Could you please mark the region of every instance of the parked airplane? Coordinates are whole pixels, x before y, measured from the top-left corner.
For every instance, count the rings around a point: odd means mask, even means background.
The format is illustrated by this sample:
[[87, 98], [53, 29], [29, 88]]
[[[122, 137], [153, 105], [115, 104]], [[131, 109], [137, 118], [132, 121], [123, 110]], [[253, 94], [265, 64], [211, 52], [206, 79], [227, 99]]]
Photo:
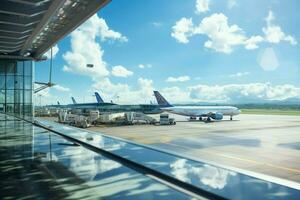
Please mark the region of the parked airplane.
[[240, 114], [241, 111], [237, 108], [232, 106], [172, 106], [158, 91], [154, 91], [154, 94], [156, 98], [157, 102], [162, 110], [172, 113], [185, 116], [189, 116], [191, 120], [192, 119], [197, 119], [195, 118], [199, 117], [199, 120], [203, 120], [203, 116], [207, 121], [211, 121], [211, 119], [218, 120], [222, 120], [224, 115], [225, 116], [230, 116], [230, 120], [232, 120], [234, 116]]
[[[98, 103], [104, 103], [103, 99], [101, 97], [98, 92], [95, 92], [96, 99]], [[111, 103], [113, 103], [112, 101]]]
[[71, 97], [73, 104], [77, 104], [77, 103], [74, 97]]

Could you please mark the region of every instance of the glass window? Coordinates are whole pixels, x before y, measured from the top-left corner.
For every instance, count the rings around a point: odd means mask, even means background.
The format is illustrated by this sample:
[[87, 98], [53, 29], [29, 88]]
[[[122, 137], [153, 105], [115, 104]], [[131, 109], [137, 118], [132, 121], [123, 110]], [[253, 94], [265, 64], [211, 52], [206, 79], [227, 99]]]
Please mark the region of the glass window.
[[6, 102], [9, 103], [14, 103], [14, 90], [7, 90], [6, 93]]
[[3, 103], [5, 103], [5, 90], [1, 89], [0, 90], [0, 104]]
[[23, 65], [24, 67], [24, 62], [22, 61], [18, 61], [17, 64], [17, 73], [18, 75], [22, 75], [24, 74], [23, 70], [24, 72], [24, 68]]
[[6, 89], [14, 89], [15, 83], [15, 77], [13, 76], [6, 76]]
[[24, 107], [24, 114], [27, 115], [32, 115], [32, 105], [30, 104], [25, 104]]
[[0, 112], [4, 112], [4, 103], [0, 103]]
[[24, 75], [27, 76], [32, 76], [32, 61], [24, 61]]
[[15, 103], [14, 106], [14, 113], [20, 115], [21, 113], [22, 108], [21, 110], [21, 104], [17, 103]]
[[24, 90], [15, 90], [15, 91], [14, 95], [15, 93], [14, 99], [15, 103], [23, 103], [23, 94]]
[[32, 89], [32, 78], [30, 77], [24, 77], [24, 89]]
[[6, 104], [6, 106], [5, 111], [9, 113], [13, 113], [14, 111], [14, 104]]
[[24, 88], [23, 85], [23, 76], [15, 76], [15, 89], [23, 89]]
[[4, 75], [0, 75], [0, 89], [5, 89], [5, 76]]
[[15, 75], [16, 73], [16, 67], [15, 62], [7, 62], [6, 69], [6, 74], [9, 75]]
[[24, 90], [24, 103], [27, 104], [31, 104], [32, 102], [32, 91], [30, 90]]
[[0, 75], [5, 75], [5, 66], [3, 61], [0, 61]]

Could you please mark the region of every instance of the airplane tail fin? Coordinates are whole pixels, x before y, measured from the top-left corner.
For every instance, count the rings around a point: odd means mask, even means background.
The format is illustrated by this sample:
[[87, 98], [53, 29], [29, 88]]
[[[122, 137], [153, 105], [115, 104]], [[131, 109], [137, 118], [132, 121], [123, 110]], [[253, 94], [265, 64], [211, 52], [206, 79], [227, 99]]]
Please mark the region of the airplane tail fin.
[[77, 103], [74, 97], [71, 97], [73, 104], [77, 104]]
[[98, 92], [95, 92], [96, 99], [98, 103], [104, 103], [103, 99], [101, 97]]
[[160, 107], [172, 107], [172, 105], [161, 95], [158, 91], [154, 91], [154, 94], [158, 104], [159, 104]]
[[57, 101], [57, 105], [60, 105], [60, 103], [61, 102]]

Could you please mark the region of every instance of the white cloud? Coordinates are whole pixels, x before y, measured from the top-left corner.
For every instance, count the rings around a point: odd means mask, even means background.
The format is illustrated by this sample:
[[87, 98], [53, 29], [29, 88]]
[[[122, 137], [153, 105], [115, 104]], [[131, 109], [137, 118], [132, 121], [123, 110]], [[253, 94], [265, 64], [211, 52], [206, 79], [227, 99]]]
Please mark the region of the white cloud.
[[139, 64], [138, 67], [142, 69], [147, 68], [151, 68], [153, 66], [150, 64]]
[[166, 80], [166, 82], [183, 82], [191, 80], [190, 79], [190, 77], [188, 76], [180, 76], [178, 77], [168, 77]]
[[237, 72], [237, 73], [229, 75], [229, 77], [234, 78], [240, 78], [241, 77], [250, 75], [250, 72]]
[[194, 26], [191, 18], [181, 18], [180, 20], [176, 22], [176, 24], [172, 27], [173, 33], [172, 31], [171, 36], [175, 38], [178, 42], [183, 43], [187, 43], [189, 42], [188, 37], [192, 36], [194, 31]]
[[280, 26], [272, 24], [275, 19], [275, 17], [272, 11], [269, 11], [268, 15], [266, 18], [267, 26], [262, 29], [265, 35], [265, 38], [267, 42], [274, 43], [278, 43], [282, 41], [284, 41], [288, 42], [292, 45], [296, 45], [297, 43], [296, 39], [290, 35], [286, 35], [282, 30]]
[[154, 27], [158, 28], [163, 26], [163, 23], [158, 21], [153, 22], [151, 23]]
[[[159, 90], [170, 103], [183, 103], [202, 102], [225, 103], [235, 103], [264, 102], [270, 100], [282, 100], [290, 98], [300, 98], [300, 88], [289, 84], [277, 85], [273, 85], [269, 83], [250, 83], [248, 84], [237, 84], [215, 85], [196, 85], [183, 89], [176, 87], [166, 87]], [[126, 84], [112, 83], [107, 77], [93, 84], [92, 89], [101, 91], [101, 94], [106, 101], [112, 100], [117, 103], [148, 103], [154, 99], [153, 94], [154, 89], [152, 80], [148, 79], [139, 78], [137, 82], [137, 87], [132, 87]], [[120, 97], [117, 100], [116, 97]]]
[[68, 92], [71, 90], [68, 88], [57, 84], [52, 87], [53, 88], [59, 91], [64, 92]]
[[210, 10], [209, 8], [210, 4], [210, 0], [196, 0], [196, 13], [198, 14], [206, 12]]
[[[153, 91], [154, 89], [152, 80], [143, 78], [139, 78], [137, 81], [137, 88], [133, 88], [126, 84], [121, 84], [119, 83], [115, 84], [111, 82], [108, 78], [103, 78], [105, 79], [99, 80], [92, 85], [93, 89], [101, 91], [101, 95], [105, 98], [103, 99], [116, 101], [118, 103], [133, 103], [131, 102], [140, 103], [148, 103], [154, 98], [153, 95]], [[117, 100], [116, 97], [120, 97]]]
[[207, 85], [203, 85], [193, 86], [189, 88], [190, 97], [191, 101], [219, 102], [229, 103], [238, 103], [257, 102], [269, 100], [283, 100], [289, 98], [300, 98], [300, 88], [293, 85], [288, 84], [280, 85], [273, 85], [269, 83], [251, 83], [247, 84], [237, 84], [217, 85], [211, 86]]
[[274, 43], [278, 43], [282, 41], [288, 42], [292, 45], [297, 45], [297, 40], [293, 36], [287, 35], [282, 31], [281, 27], [273, 24], [274, 19], [275, 19], [272, 11], [270, 11], [266, 19], [267, 26], [262, 29], [264, 36], [254, 35], [247, 37], [243, 29], [235, 24], [230, 25], [228, 21], [228, 17], [222, 13], [215, 13], [207, 17], [203, 18], [199, 25], [194, 25], [192, 19], [193, 18], [182, 18], [178, 21], [175, 24], [172, 28], [171, 36], [175, 38], [179, 42], [185, 44], [189, 42], [189, 38], [195, 35], [206, 35], [209, 39], [204, 43], [204, 47], [208, 48], [213, 49], [218, 52], [222, 52], [228, 54], [232, 52], [235, 46], [244, 46], [246, 50], [251, 50], [259, 48], [258, 44], [263, 42]]
[[117, 77], [127, 77], [133, 75], [133, 73], [134, 72], [130, 71], [124, 67], [120, 65], [116, 66], [115, 65], [112, 69], [112, 75], [116, 76]]
[[[71, 51], [66, 52], [63, 56], [64, 60], [68, 63], [63, 67], [63, 71], [65, 71], [88, 76], [95, 78], [104, 77], [109, 75], [109, 71], [107, 69], [107, 63], [103, 60], [103, 56], [104, 52], [101, 48], [100, 44], [95, 39], [99, 38], [103, 41], [110, 39], [111, 40], [116, 40], [124, 42], [128, 39], [119, 33], [109, 29], [104, 19], [100, 18], [96, 14], [93, 16], [78, 28], [72, 32], [71, 37]], [[92, 69], [85, 66], [88, 64], [93, 64], [94, 66]]]
[[230, 10], [231, 9], [236, 6], [237, 6], [237, 0], [228, 0], [227, 2], [227, 6]]
[[186, 102], [190, 102], [192, 101], [190, 97], [189, 91], [187, 90], [182, 90], [178, 87], [167, 87], [160, 90], [160, 91], [167, 100], [169, 100], [169, 103], [176, 103], [180, 102], [182, 103]]
[[195, 30], [195, 33], [200, 34], [205, 34], [210, 39], [205, 42], [204, 46], [207, 48], [211, 48], [219, 52], [229, 53], [233, 52], [232, 51], [233, 46], [241, 45], [245, 43], [244, 42], [246, 38], [242, 29], [238, 26], [234, 24], [235, 25], [229, 25], [228, 22], [228, 18], [222, 13], [218, 13], [220, 14], [213, 14], [209, 17], [205, 17], [200, 24]]
[[273, 71], [277, 69], [279, 65], [279, 61], [273, 48], [266, 48], [263, 52], [261, 57], [259, 59], [259, 63], [263, 70], [268, 71]]
[[192, 179], [197, 178], [198, 178], [201, 183], [211, 188], [216, 189], [222, 189], [227, 185], [228, 181], [231, 176], [236, 176], [236, 173], [225, 169], [216, 168], [216, 167], [206, 164], [202, 166], [192, 166], [187, 159], [178, 159], [170, 164], [171, 174], [172, 174], [178, 179], [185, 182], [191, 183]]
[[261, 36], [253, 36], [251, 37], [245, 41], [245, 48], [249, 50], [256, 49], [259, 47], [258, 44], [259, 43], [263, 42], [264, 40], [265, 39]]
[[[52, 49], [52, 57], [55, 58], [55, 57], [59, 51], [59, 48], [57, 44], [53, 46]], [[51, 57], [51, 49], [50, 49], [43, 55], [46, 56], [49, 60]]]
[[172, 27], [173, 31], [171, 34], [178, 42], [183, 43], [188, 43], [189, 39], [188, 38], [194, 35], [200, 34], [201, 35], [206, 35], [209, 39], [204, 43], [204, 47], [213, 49], [219, 52], [227, 53], [231, 53], [233, 46], [244, 45], [247, 38], [244, 34], [243, 30], [238, 26], [234, 24], [235, 25], [228, 25], [228, 18], [222, 13], [215, 13], [208, 17], [205, 17], [197, 27], [193, 25], [192, 19], [183, 18], [176, 22], [175, 26]]

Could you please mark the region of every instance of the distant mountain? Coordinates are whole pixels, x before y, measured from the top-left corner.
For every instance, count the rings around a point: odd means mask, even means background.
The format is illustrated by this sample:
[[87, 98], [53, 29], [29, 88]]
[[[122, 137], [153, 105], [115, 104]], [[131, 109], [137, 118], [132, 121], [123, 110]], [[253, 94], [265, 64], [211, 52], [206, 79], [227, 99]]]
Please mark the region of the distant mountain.
[[300, 106], [300, 98], [288, 98], [282, 101], [281, 102], [281, 103], [286, 104], [299, 104]]

